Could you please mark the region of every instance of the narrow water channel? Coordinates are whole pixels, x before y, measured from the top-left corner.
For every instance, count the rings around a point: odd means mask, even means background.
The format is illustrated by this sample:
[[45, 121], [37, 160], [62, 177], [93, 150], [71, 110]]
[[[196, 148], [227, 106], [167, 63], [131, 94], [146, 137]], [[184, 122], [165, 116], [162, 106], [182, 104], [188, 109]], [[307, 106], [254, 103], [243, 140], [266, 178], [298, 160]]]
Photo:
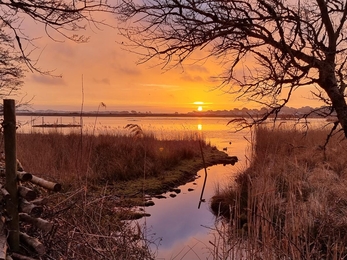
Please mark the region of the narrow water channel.
[[157, 250], [157, 260], [182, 259], [192, 260], [197, 259], [212, 259], [212, 247], [209, 241], [213, 242], [215, 238], [211, 231], [215, 225], [215, 218], [209, 208], [209, 202], [218, 187], [222, 188], [231, 184], [239, 167], [235, 166], [230, 166], [217, 165], [207, 168], [207, 181], [203, 196], [204, 202], [198, 207], [205, 174], [204, 170], [198, 171], [198, 177], [195, 181], [179, 187], [181, 191], [175, 198], [170, 197], [171, 192], [164, 194], [167, 199], [154, 199], [155, 206], [146, 208], [146, 211], [152, 215], [144, 219], [148, 236], [153, 239], [157, 239], [156, 244], [152, 249]]
[[[209, 259], [213, 260], [213, 247], [209, 241], [215, 242], [216, 236], [214, 231], [216, 218], [210, 210], [209, 206], [210, 200], [218, 188], [222, 189], [232, 184], [237, 174], [246, 167], [246, 156], [249, 146], [250, 132], [241, 132], [231, 135], [226, 134], [221, 132], [215, 132], [214, 136], [210, 135], [207, 139], [220, 150], [224, 150], [229, 156], [236, 156], [240, 159], [234, 166], [230, 165], [225, 166], [221, 165], [212, 166], [207, 168], [207, 180], [203, 196], [204, 202], [200, 203], [200, 208], [198, 208], [205, 175], [205, 169], [200, 170], [197, 174], [199, 177], [194, 181], [178, 187], [181, 191], [178, 195], [171, 191], [163, 195], [167, 198], [163, 199], [153, 199], [155, 205], [151, 207], [147, 207], [146, 210], [151, 216], [141, 220], [146, 228], [147, 234], [149, 239], [156, 242], [152, 248], [156, 253], [156, 260], [192, 260]], [[169, 194], [174, 194], [178, 196], [172, 198]]]

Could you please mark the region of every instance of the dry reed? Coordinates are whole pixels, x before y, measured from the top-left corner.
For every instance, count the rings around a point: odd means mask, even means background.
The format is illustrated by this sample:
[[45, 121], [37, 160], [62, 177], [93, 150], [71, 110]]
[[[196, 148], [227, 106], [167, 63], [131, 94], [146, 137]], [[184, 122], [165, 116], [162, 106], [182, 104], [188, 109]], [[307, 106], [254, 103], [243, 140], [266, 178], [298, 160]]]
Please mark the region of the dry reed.
[[142, 177], [145, 169], [147, 176], [158, 176], [164, 170], [171, 168], [186, 159], [191, 159], [199, 155], [199, 140], [197, 136], [191, 135], [185, 137], [180, 140], [158, 140], [152, 135], [145, 135], [141, 138], [131, 135], [114, 135], [110, 134], [104, 135], [81, 135], [74, 133], [65, 135], [53, 132], [48, 134], [34, 133], [17, 135], [17, 155], [27, 172], [38, 173], [64, 183], [76, 183], [87, 178], [89, 182], [97, 181], [118, 181], [136, 179]]
[[[255, 130], [255, 139], [252, 146], [252, 157], [249, 167], [239, 174], [232, 188], [219, 191], [214, 198], [211, 205], [213, 211], [219, 215], [223, 214], [229, 221], [229, 225], [216, 238], [214, 251], [219, 253], [213, 259], [343, 259], [347, 256], [347, 161], [347, 142], [339, 133], [331, 139], [325, 151], [319, 145], [324, 144], [328, 131], [322, 130], [311, 130], [307, 132], [303, 132], [297, 129], [290, 129], [280, 128], [272, 129], [261, 126]], [[226, 249], [221, 250], [221, 244], [225, 247], [227, 242], [227, 258], [225, 256]]]
[[[150, 177], [158, 177], [167, 169], [174, 167], [183, 160], [190, 159], [200, 155], [198, 147], [201, 140], [192, 135], [176, 140], [157, 140], [153, 135], [141, 135], [130, 133], [126, 135], [82, 135], [74, 133], [64, 135], [56, 132], [52, 132], [48, 134], [35, 133], [27, 134], [21, 133], [17, 134], [17, 156], [26, 171], [63, 184], [63, 193], [57, 194], [45, 193], [40, 189], [41, 194], [48, 197], [50, 201], [43, 217], [55, 223], [55, 229], [48, 235], [32, 227], [24, 227], [28, 233], [40, 238], [49, 250], [41, 259], [120, 259], [125, 260], [154, 259], [154, 251], [156, 238], [150, 236], [145, 226], [140, 226], [133, 222], [125, 222], [118, 216], [128, 214], [126, 210], [114, 207], [120, 201], [120, 197], [113, 193], [112, 184], [118, 181], [126, 181]], [[35, 256], [33, 252], [26, 253]]]

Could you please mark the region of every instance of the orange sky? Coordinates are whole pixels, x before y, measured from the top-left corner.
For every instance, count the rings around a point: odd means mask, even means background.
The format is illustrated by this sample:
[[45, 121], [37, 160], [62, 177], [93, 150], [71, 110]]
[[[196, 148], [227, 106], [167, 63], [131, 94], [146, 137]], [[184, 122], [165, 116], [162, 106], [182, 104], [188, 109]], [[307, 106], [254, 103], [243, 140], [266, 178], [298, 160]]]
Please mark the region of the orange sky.
[[[31, 25], [28, 31], [32, 37], [43, 37], [35, 42], [40, 49], [34, 52], [34, 58], [40, 55], [38, 66], [44, 70], [54, 70], [53, 74], [63, 77], [51, 77], [29, 72], [26, 77], [22, 92], [16, 99], [26, 95], [26, 99], [32, 98], [32, 108], [38, 110], [43, 109], [66, 110], [81, 110], [82, 98], [84, 98], [84, 111], [97, 110], [101, 102], [107, 105], [106, 110], [134, 110], [144, 112], [148, 111], [155, 112], [187, 112], [195, 110], [200, 106], [205, 110], [229, 110], [235, 108], [251, 107], [253, 105], [243, 101], [236, 101], [235, 97], [220, 90], [212, 90], [214, 83], [209, 79], [221, 72], [218, 64], [211, 62], [204, 64], [188, 64], [181, 68], [177, 68], [164, 73], [159, 67], [152, 67], [153, 64], [136, 65], [137, 56], [126, 51], [116, 42], [120, 40], [116, 29], [106, 28], [87, 33], [90, 37], [89, 43], [78, 44], [65, 40], [65, 43], [55, 42], [46, 36], [40, 25]], [[301, 107], [307, 105], [315, 106], [319, 104], [306, 99], [311, 96], [307, 91], [301, 90], [295, 95], [293, 100], [289, 105], [295, 107]], [[203, 105], [193, 104], [197, 101], [205, 102]], [[116, 20], [112, 19], [110, 23], [115, 25]]]

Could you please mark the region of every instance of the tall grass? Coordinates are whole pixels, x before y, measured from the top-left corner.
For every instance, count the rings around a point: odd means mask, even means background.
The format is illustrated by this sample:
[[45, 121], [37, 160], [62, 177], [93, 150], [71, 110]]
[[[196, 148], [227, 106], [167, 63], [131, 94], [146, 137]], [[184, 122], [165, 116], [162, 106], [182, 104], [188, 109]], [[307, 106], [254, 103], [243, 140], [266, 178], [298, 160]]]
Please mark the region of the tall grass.
[[35, 133], [29, 134], [17, 134], [17, 155], [26, 171], [44, 175], [64, 183], [75, 183], [86, 178], [91, 182], [106, 181], [121, 181], [142, 178], [144, 170], [148, 177], [160, 175], [164, 171], [178, 164], [183, 160], [190, 159], [199, 155], [199, 140], [197, 136], [192, 135], [186, 136], [178, 140], [158, 140], [152, 135], [146, 135], [141, 138], [130, 135], [84, 135], [82, 140], [79, 134], [73, 133], [65, 135], [53, 132], [48, 134]]
[[166, 170], [176, 166], [184, 160], [200, 156], [199, 142], [203, 142], [203, 146], [208, 145], [193, 134], [177, 140], [158, 140], [152, 135], [135, 135], [131, 132], [127, 135], [81, 135], [76, 133], [66, 134], [52, 132], [47, 134], [35, 133], [27, 134], [21, 133], [17, 135], [17, 155], [25, 170], [46, 179], [62, 183], [64, 192], [57, 194], [44, 193], [50, 199], [43, 217], [55, 223], [55, 228], [50, 234], [45, 234], [34, 228], [25, 226], [29, 234], [33, 234], [41, 240], [49, 249], [48, 254], [41, 259], [120, 259], [125, 260], [154, 259], [154, 253], [151, 244], [155, 242], [156, 237], [151, 237], [146, 228], [135, 223], [122, 221], [122, 216], [129, 214], [129, 210], [116, 207], [119, 203], [121, 198], [112, 188], [113, 184], [119, 182], [154, 177], [159, 178]]
[[[258, 127], [255, 132], [255, 138], [252, 148], [252, 157], [249, 167], [239, 174], [232, 188], [219, 191], [213, 199], [211, 206], [216, 215], [224, 215], [229, 221], [228, 228], [223, 231], [216, 241], [226, 242], [228, 246], [228, 259], [344, 259], [347, 255], [347, 143], [340, 134], [332, 137], [324, 152], [319, 144], [324, 144], [328, 131], [320, 130], [312, 130], [305, 132], [293, 129]], [[219, 253], [215, 259], [225, 259], [225, 251], [216, 246], [214, 251]]]

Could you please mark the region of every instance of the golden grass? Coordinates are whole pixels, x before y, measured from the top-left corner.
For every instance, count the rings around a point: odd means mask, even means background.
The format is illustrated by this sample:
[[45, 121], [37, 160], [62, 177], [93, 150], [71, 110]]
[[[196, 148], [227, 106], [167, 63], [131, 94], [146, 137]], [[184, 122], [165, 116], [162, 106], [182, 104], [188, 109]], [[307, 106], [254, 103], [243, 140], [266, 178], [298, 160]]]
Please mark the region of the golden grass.
[[[108, 181], [125, 181], [142, 178], [144, 174], [148, 177], [157, 177], [164, 171], [170, 169], [178, 164], [183, 160], [188, 160], [200, 155], [199, 144], [199, 139], [195, 136], [188, 136], [179, 140], [158, 140], [152, 135], [140, 137], [124, 135], [98, 135], [100, 136], [88, 135], [70, 134], [64, 135], [57, 133], [42, 134], [38, 133], [30, 134], [17, 134], [17, 155], [24, 167], [26, 171], [47, 176], [63, 183], [74, 183], [88, 180], [89, 182]], [[202, 141], [204, 146], [207, 144]]]
[[[45, 259], [120, 259], [128, 260], [153, 259], [155, 253], [150, 245], [158, 238], [151, 238], [145, 226], [140, 226], [133, 222], [123, 222], [124, 218], [133, 219], [140, 215], [136, 212], [130, 214], [132, 205], [144, 204], [146, 192], [158, 192], [175, 186], [197, 172], [198, 167], [202, 168], [199, 148], [201, 143], [206, 152], [206, 157], [212, 159], [220, 157], [220, 152], [207, 144], [195, 135], [189, 135], [182, 137], [178, 140], [158, 140], [153, 136], [134, 133], [127, 135], [81, 135], [74, 133], [64, 135], [54, 132], [47, 134], [34, 133], [28, 134], [21, 133], [17, 135], [17, 156], [26, 171], [52, 181], [61, 182], [64, 192], [56, 194], [40, 192], [50, 200], [43, 217], [55, 223], [55, 228], [52, 233], [46, 234], [26, 226], [27, 232], [39, 238], [49, 249]], [[126, 201], [129, 208], [122, 208]], [[33, 252], [27, 254], [35, 256]]]
[[212, 210], [217, 214], [223, 213], [230, 221], [229, 229], [221, 233], [228, 237], [228, 255], [230, 259], [243, 255], [247, 259], [344, 259], [347, 254], [347, 148], [347, 141], [340, 135], [335, 135], [330, 141], [324, 153], [320, 145], [324, 144], [328, 131], [322, 130], [311, 130], [307, 132], [291, 129], [258, 127], [255, 132], [255, 139], [252, 147], [253, 151], [249, 167], [237, 177], [235, 185], [230, 189], [218, 192], [212, 202]]

